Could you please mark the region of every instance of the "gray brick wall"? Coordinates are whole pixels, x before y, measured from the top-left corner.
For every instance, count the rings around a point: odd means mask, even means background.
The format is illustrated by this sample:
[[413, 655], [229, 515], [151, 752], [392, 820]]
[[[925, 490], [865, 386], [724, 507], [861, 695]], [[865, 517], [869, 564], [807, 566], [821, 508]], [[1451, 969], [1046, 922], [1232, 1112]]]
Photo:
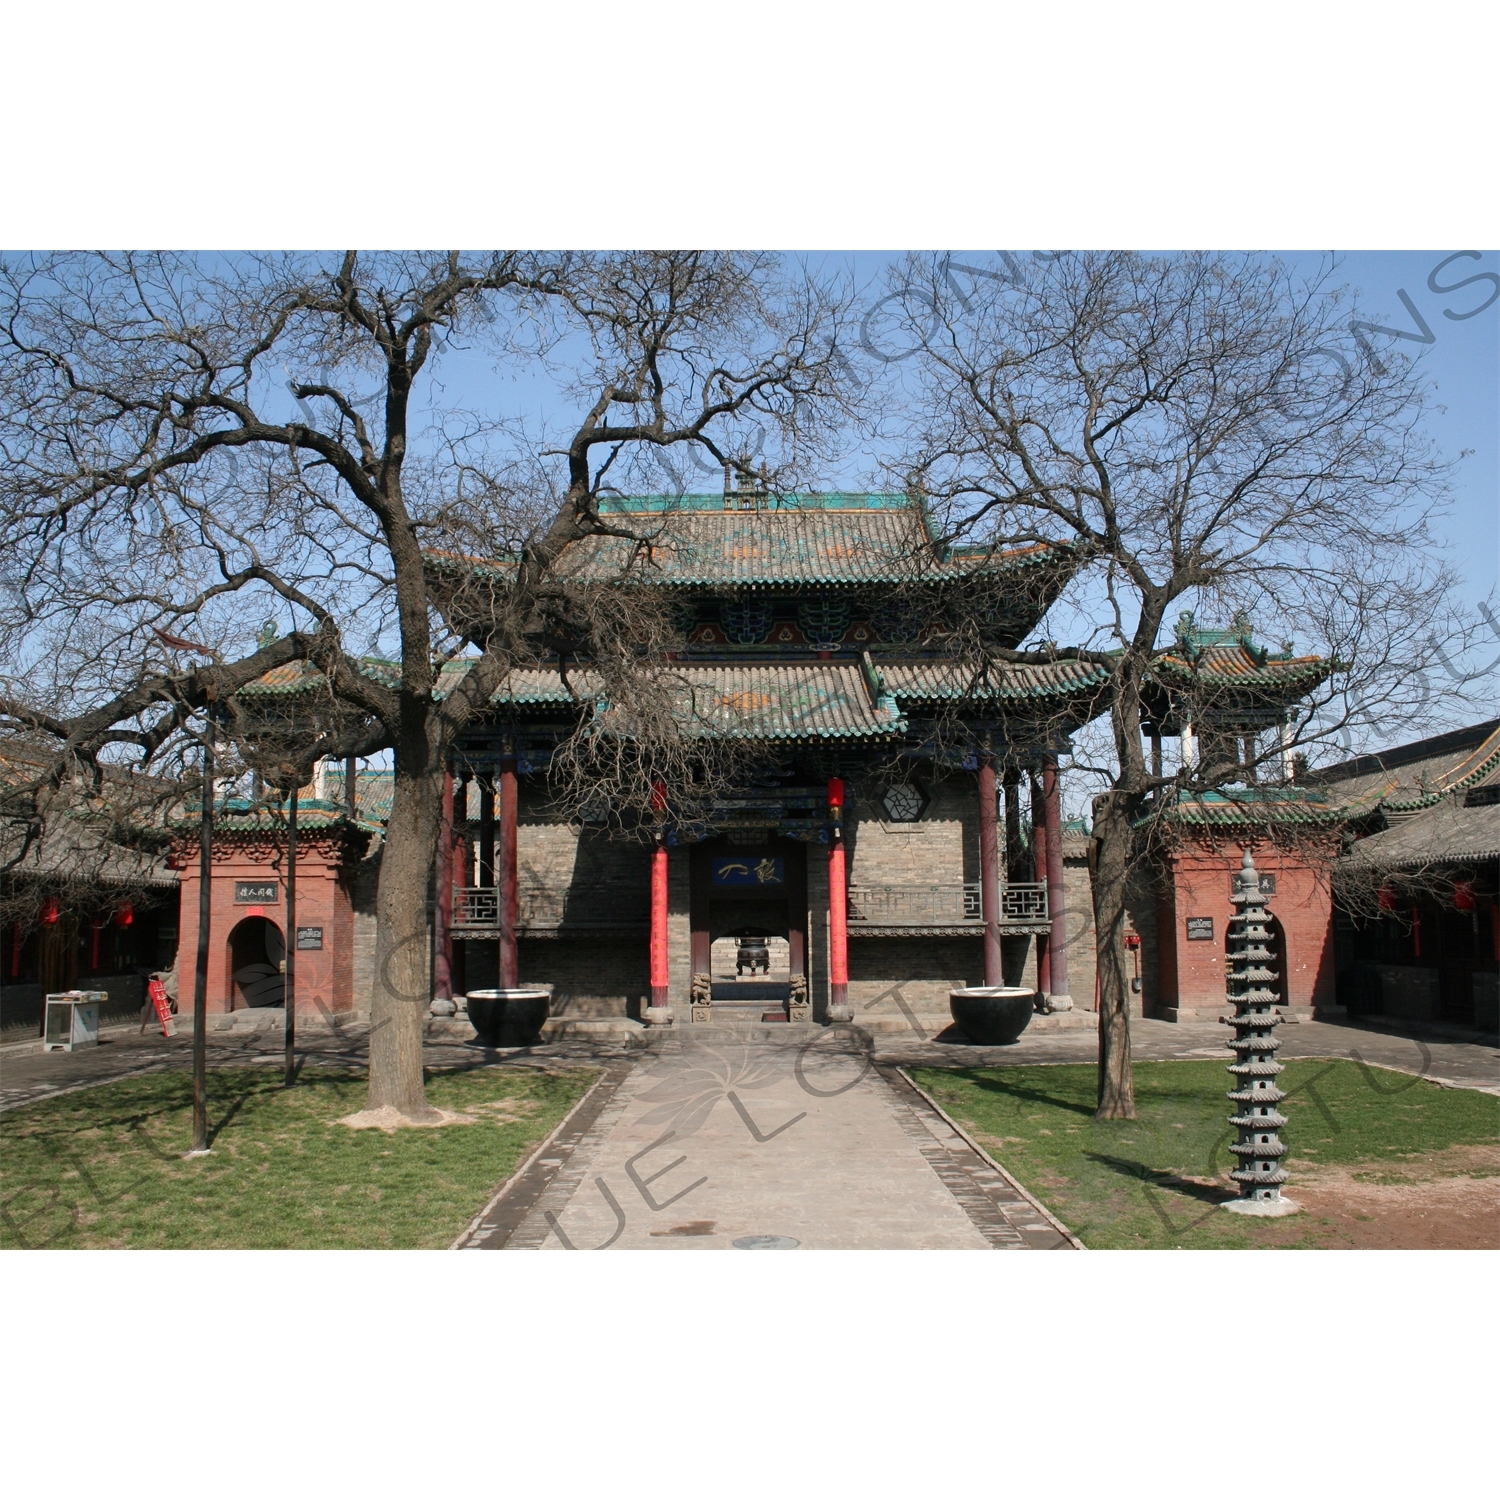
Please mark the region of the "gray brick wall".
[[898, 990], [906, 1006], [916, 1014], [947, 1016], [949, 989], [983, 981], [983, 952], [980, 937], [866, 938], [849, 942], [850, 999], [857, 1023], [863, 1015], [894, 1018], [903, 1014], [891, 991]]
[[1086, 857], [1070, 855], [1065, 849], [1064, 873], [1065, 926], [1069, 989], [1075, 1008], [1092, 1009], [1095, 1003], [1096, 949], [1091, 880]]
[[554, 923], [560, 921], [645, 921], [649, 915], [650, 847], [631, 841], [611, 841], [601, 830], [572, 826], [546, 807], [540, 788], [533, 789], [523, 777], [520, 788], [520, 816], [517, 843], [519, 917], [522, 923]]
[[[674, 1009], [676, 1019], [687, 1021], [691, 977], [690, 968], [690, 847], [680, 846], [669, 850], [668, 877], [668, 923], [669, 1003]], [[649, 918], [649, 882], [647, 892], [647, 912]], [[649, 935], [644, 945], [649, 949]]]
[[926, 885], [960, 884], [978, 879], [978, 812], [973, 774], [959, 774], [934, 782], [922, 782], [930, 800], [920, 820], [914, 823], [891, 823], [878, 799], [886, 783], [862, 784], [854, 795], [849, 837], [851, 885], [901, 884]]
[[648, 946], [644, 935], [641, 939], [592, 937], [586, 940], [526, 938], [518, 939], [518, 959], [523, 983], [552, 985], [551, 1015], [586, 1019], [627, 1016], [638, 1020], [649, 993]]
[[373, 990], [376, 929], [375, 902], [382, 844], [372, 842], [370, 850], [351, 873], [350, 890], [353, 913], [352, 987], [354, 1012], [368, 1014]]

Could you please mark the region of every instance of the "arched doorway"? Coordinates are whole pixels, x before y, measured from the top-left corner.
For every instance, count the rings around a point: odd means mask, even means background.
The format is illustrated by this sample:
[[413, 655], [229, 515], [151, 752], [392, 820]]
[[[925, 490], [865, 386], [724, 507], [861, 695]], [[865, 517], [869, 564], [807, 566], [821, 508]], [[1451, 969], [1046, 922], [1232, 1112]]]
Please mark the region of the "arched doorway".
[[278, 925], [262, 916], [244, 918], [228, 935], [231, 981], [230, 1008], [234, 1010], [280, 1006], [284, 1004], [284, 937]]
[[1278, 976], [1271, 986], [1278, 992], [1278, 1003], [1285, 1010], [1289, 1003], [1288, 973], [1289, 961], [1285, 932], [1280, 920], [1273, 915], [1268, 915], [1267, 924], [1271, 959], [1268, 965]]

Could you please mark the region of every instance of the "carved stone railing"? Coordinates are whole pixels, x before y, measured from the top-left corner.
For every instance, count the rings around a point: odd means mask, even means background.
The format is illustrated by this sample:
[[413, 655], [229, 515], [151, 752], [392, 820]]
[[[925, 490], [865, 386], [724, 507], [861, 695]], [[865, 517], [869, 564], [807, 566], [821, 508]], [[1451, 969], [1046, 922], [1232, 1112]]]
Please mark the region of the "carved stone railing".
[[[981, 885], [977, 882], [947, 885], [901, 885], [851, 886], [848, 893], [848, 922], [872, 926], [933, 927], [982, 922]], [[1048, 921], [1047, 891], [1045, 884], [1015, 884], [1001, 887], [1000, 923], [1035, 923]]]

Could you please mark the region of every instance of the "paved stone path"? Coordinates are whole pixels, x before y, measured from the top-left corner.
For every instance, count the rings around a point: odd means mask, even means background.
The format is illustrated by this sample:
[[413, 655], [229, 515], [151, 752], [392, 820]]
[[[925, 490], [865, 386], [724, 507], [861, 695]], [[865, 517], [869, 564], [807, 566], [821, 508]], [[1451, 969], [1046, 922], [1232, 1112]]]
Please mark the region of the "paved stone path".
[[861, 1249], [1071, 1249], [1070, 1240], [1013, 1182], [977, 1151], [895, 1070], [877, 1067], [848, 1034], [818, 1030], [802, 1041], [742, 1041], [732, 1036], [669, 1038], [648, 1060], [614, 1066], [598, 1089], [463, 1242], [464, 1249], [707, 1249], [748, 1248]]

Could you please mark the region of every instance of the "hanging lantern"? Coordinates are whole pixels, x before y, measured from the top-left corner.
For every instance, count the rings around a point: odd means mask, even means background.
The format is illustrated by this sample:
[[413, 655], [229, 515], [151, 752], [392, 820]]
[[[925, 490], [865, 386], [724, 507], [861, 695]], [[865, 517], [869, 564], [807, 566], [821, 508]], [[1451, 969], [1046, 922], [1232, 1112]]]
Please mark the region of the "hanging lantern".
[[1473, 912], [1476, 905], [1472, 884], [1466, 881], [1454, 883], [1453, 894], [1453, 903], [1456, 909], [1463, 912]]
[[1396, 908], [1395, 895], [1393, 890], [1389, 885], [1381, 887], [1378, 893], [1379, 909], [1383, 912], [1394, 912]]
[[129, 928], [133, 923], [133, 904], [129, 901], [125, 901], [119, 908], [115, 917], [116, 924], [123, 928]]
[[39, 921], [46, 925], [55, 925], [59, 919], [59, 911], [57, 898], [49, 896], [42, 900], [39, 913]]

